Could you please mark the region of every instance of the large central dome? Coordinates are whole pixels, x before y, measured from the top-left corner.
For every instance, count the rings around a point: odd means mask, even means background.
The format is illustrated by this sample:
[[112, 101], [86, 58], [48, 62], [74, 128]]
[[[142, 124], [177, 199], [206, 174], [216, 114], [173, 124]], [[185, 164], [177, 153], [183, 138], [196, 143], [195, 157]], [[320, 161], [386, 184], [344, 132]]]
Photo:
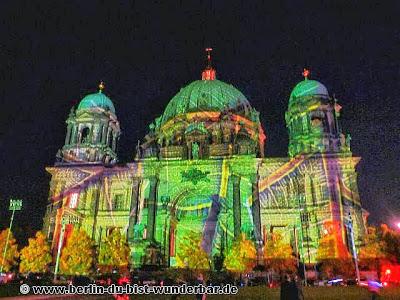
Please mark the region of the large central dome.
[[250, 110], [250, 104], [244, 95], [237, 89], [233, 86], [224, 82], [214, 79], [212, 80], [196, 80], [180, 90], [171, 100], [167, 106], [162, 117], [162, 124], [177, 116], [192, 112], [207, 111], [218, 111], [216, 112], [226, 111], [239, 108], [243, 110]]
[[149, 132], [145, 137], [145, 141], [140, 145], [138, 158], [179, 159], [188, 159], [219, 158], [234, 155], [247, 155], [263, 157], [265, 136], [259, 118], [259, 114], [240, 91], [231, 85], [216, 79], [216, 71], [212, 68], [210, 54], [211, 48], [206, 48], [208, 64], [202, 73], [201, 80], [194, 81], [183, 88], [171, 99], [162, 115], [149, 125]]

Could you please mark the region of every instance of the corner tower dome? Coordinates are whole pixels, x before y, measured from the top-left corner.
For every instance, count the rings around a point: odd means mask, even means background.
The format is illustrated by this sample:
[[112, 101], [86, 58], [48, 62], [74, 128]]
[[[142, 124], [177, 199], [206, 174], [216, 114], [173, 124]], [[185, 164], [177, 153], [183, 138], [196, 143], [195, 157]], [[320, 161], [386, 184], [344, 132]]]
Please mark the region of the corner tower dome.
[[300, 97], [308, 96], [312, 96], [329, 97], [329, 95], [326, 87], [321, 83], [315, 80], [310, 80], [306, 79], [298, 83], [292, 91], [290, 97], [291, 100]]
[[290, 157], [306, 154], [321, 153], [335, 153], [349, 150], [345, 142], [339, 126], [338, 117], [339, 117], [340, 107], [337, 103], [335, 98], [331, 98], [325, 86], [321, 83], [315, 80], [308, 80], [309, 71], [304, 69], [303, 75], [305, 79], [296, 85], [290, 96], [288, 109], [285, 115], [286, 125], [289, 132], [289, 146], [288, 151]]
[[313, 97], [314, 96], [322, 98], [327, 99], [329, 98], [329, 94], [327, 88], [323, 84], [318, 81], [307, 79], [311, 71], [304, 69], [303, 73], [304, 80], [300, 82], [295, 86], [290, 95], [289, 102], [289, 106], [296, 104], [298, 99], [305, 99], [309, 97]]
[[67, 125], [67, 133], [64, 145], [57, 154], [57, 163], [64, 164], [88, 164], [98, 164], [111, 165], [117, 162], [117, 155], [116, 151], [117, 145], [121, 132], [118, 120], [115, 114], [115, 109], [111, 100], [102, 92], [104, 88], [104, 83], [100, 82], [98, 93], [89, 94], [81, 100], [76, 111], [72, 108], [68, 118], [66, 121]]
[[99, 91], [96, 93], [89, 94], [84, 97], [81, 101], [78, 106], [77, 111], [86, 110], [88, 110], [94, 108], [100, 108], [111, 111], [111, 112], [115, 114], [115, 108], [110, 98], [103, 93], [104, 85], [102, 81], [99, 86]]

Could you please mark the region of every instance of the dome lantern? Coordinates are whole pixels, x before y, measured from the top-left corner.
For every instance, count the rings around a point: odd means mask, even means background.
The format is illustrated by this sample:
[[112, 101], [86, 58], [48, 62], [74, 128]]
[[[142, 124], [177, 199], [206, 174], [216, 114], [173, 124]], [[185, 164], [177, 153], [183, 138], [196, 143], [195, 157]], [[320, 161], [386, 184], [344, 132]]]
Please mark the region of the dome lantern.
[[207, 65], [205, 69], [202, 73], [202, 80], [215, 80], [216, 78], [216, 73], [215, 69], [212, 68], [211, 61], [211, 51], [214, 49], [210, 48], [206, 48], [205, 50], [207, 54]]

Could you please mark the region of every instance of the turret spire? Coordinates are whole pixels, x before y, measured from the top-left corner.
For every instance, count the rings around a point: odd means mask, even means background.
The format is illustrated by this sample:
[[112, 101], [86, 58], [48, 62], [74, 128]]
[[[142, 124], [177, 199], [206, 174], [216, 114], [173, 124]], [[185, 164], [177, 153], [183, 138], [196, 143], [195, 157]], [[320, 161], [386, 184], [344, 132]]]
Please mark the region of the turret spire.
[[216, 73], [215, 69], [212, 68], [211, 59], [211, 52], [213, 49], [209, 47], [205, 48], [205, 49], [207, 56], [207, 64], [205, 69], [202, 73], [202, 80], [215, 80], [216, 78]]

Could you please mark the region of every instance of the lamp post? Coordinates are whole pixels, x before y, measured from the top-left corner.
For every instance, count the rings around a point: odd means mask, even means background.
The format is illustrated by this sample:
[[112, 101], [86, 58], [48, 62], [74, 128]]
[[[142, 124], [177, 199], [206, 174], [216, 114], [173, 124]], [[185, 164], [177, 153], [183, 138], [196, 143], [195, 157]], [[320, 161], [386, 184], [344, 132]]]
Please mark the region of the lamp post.
[[310, 265], [311, 263], [310, 251], [310, 247], [309, 243], [310, 241], [309, 232], [309, 213], [306, 211], [303, 215], [303, 219], [306, 224], [305, 226], [306, 230], [307, 244], [308, 262]]
[[63, 216], [61, 222], [61, 230], [58, 243], [58, 248], [57, 252], [56, 263], [55, 267], [54, 276], [53, 280], [56, 281], [59, 267], [59, 263], [62, 245], [63, 240], [65, 231], [65, 228], [67, 224], [74, 224], [78, 223], [78, 220], [72, 216], [68, 215], [69, 216]]
[[357, 253], [354, 238], [354, 234], [353, 230], [351, 213], [349, 211], [348, 218], [348, 225], [347, 225], [349, 229], [352, 246], [353, 258], [355, 263], [355, 267], [357, 279], [357, 284], [361, 283], [360, 282], [360, 274], [359, 270]]
[[302, 230], [299, 230], [301, 234], [301, 256], [303, 264], [304, 281], [304, 285], [307, 286], [307, 274], [305, 262], [304, 247], [304, 235], [302, 221], [300, 217], [300, 221], [299, 228], [300, 229]]
[[299, 232], [301, 235], [301, 256], [303, 264], [304, 281], [304, 285], [307, 286], [307, 272], [305, 264], [304, 245], [304, 238], [303, 221], [302, 217], [304, 209], [304, 205], [302, 205], [300, 201], [300, 197], [298, 197], [298, 203], [299, 215], [297, 215], [299, 218]]
[[9, 240], [10, 235], [14, 218], [15, 211], [17, 210], [21, 210], [22, 206], [22, 200], [16, 200], [10, 199], [9, 210], [12, 210], [12, 214], [10, 222], [9, 230], [7, 236], [6, 243], [4, 249], [1, 266], [0, 269], [0, 273], [2, 273], [4, 265], [4, 263], [7, 251]]

